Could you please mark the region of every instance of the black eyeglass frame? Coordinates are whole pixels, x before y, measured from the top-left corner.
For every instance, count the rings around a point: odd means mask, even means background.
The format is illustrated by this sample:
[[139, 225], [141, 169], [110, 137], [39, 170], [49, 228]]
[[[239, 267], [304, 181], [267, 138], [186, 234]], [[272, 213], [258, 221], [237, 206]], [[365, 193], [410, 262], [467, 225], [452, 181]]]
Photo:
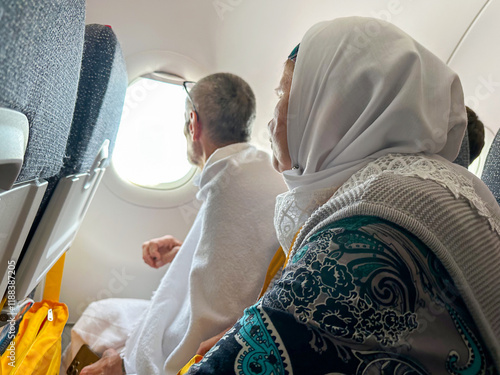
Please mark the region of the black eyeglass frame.
[[192, 81], [184, 81], [183, 84], [183, 86], [186, 92], [187, 96], [191, 103], [193, 107], [194, 112], [196, 113], [197, 117], [199, 117], [199, 115], [196, 107], [192, 98], [186, 85], [189, 84], [196, 84], [196, 82]]

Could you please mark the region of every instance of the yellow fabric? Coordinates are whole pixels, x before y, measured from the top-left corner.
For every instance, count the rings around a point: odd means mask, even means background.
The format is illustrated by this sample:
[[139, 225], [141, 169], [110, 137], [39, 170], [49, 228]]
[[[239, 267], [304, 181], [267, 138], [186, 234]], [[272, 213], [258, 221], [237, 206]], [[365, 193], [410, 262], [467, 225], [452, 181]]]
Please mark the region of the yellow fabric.
[[45, 300], [55, 301], [59, 301], [60, 291], [62, 280], [66, 253], [64, 253], [59, 259], [52, 267], [46, 276], [45, 283], [43, 298]]
[[186, 375], [192, 365], [199, 362], [204, 357], [200, 355], [195, 355], [178, 373], [177, 375]]
[[[1, 375], [57, 375], [59, 371], [61, 356], [61, 338], [62, 332], [68, 318], [68, 310], [66, 305], [62, 303], [45, 300], [34, 304], [26, 313], [21, 321], [17, 335], [2, 356], [0, 360]], [[52, 321], [49, 321], [49, 310], [52, 310]]]
[[300, 232], [300, 228], [299, 231], [295, 234], [291, 244], [290, 248], [286, 257], [285, 256], [282, 247], [280, 247], [272, 259], [267, 271], [266, 276], [263, 287], [261, 291], [258, 300], [264, 295], [268, 288], [272, 280], [273, 280], [280, 268], [285, 268], [288, 263], [290, 254], [295, 242], [297, 237]]
[[301, 227], [294, 236], [292, 243], [289, 250], [285, 261], [283, 266], [283, 270], [285, 268], [289, 261], [290, 254], [292, 253], [292, 249], [299, 234], [302, 228], [303, 227]]
[[269, 285], [279, 270], [284, 265], [286, 258], [281, 246], [277, 251], [272, 259], [268, 268], [265, 280], [262, 288], [258, 298], [259, 300], [263, 296], [269, 286]]

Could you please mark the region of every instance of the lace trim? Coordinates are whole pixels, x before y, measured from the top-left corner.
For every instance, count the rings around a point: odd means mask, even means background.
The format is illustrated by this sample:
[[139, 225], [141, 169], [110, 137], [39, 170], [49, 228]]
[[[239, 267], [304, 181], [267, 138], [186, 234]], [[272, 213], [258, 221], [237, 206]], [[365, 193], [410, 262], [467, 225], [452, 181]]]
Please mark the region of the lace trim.
[[290, 191], [277, 196], [275, 209], [274, 224], [278, 240], [284, 251], [288, 253], [295, 235], [315, 210], [321, 206], [329, 200], [337, 188], [333, 187], [310, 192], [296, 192]]
[[339, 195], [354, 188], [383, 173], [392, 173], [404, 176], [413, 177], [418, 177], [425, 180], [431, 180], [446, 188], [457, 198], [462, 197], [468, 200], [472, 208], [476, 209], [479, 215], [487, 219], [491, 227], [496, 233], [500, 235], [500, 219], [493, 214], [489, 209], [486, 203], [477, 194], [474, 188], [473, 181], [458, 173], [444, 163], [421, 155], [391, 154], [380, 158], [370, 163], [365, 167], [356, 173], [340, 187], [335, 196]]

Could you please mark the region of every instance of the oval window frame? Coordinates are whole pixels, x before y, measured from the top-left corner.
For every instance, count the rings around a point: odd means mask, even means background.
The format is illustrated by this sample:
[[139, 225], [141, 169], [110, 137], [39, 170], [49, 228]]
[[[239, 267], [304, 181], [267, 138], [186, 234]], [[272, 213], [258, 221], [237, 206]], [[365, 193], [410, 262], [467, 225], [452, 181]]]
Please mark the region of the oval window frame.
[[[160, 184], [155, 187], [142, 186], [131, 182], [121, 177], [111, 161], [103, 178], [103, 184], [115, 195], [121, 199], [138, 206], [157, 208], [172, 208], [179, 207], [193, 200], [198, 189], [191, 182], [198, 173], [198, 169], [194, 167], [183, 177], [176, 181]], [[208, 70], [190, 58], [174, 52], [153, 50], [139, 53], [126, 58], [129, 85], [139, 77], [154, 74], [160, 74], [184, 80], [197, 81], [208, 74]]]

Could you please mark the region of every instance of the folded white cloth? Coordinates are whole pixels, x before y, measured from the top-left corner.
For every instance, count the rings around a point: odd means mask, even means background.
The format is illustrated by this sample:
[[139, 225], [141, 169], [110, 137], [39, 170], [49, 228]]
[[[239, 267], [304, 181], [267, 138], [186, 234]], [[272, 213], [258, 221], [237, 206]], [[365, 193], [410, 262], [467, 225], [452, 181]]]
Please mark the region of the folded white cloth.
[[150, 301], [137, 299], [106, 299], [91, 303], [71, 330], [71, 341], [64, 351], [61, 363], [60, 374], [65, 374], [68, 367], [82, 345], [87, 344], [92, 350], [100, 355], [108, 348], [113, 348], [119, 351], [123, 350], [126, 341], [131, 331], [138, 323], [144, 313], [148, 308]]

